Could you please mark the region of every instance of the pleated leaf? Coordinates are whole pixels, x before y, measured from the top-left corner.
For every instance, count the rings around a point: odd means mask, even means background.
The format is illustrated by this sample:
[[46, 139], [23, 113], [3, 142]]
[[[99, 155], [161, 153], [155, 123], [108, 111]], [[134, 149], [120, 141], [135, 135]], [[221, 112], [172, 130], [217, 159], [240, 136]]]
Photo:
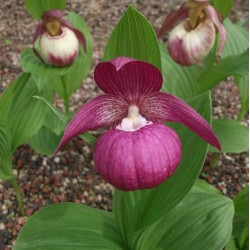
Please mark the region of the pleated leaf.
[[233, 0], [222, 1], [220, 0], [212, 0], [212, 2], [214, 6], [219, 12], [223, 17], [224, 18], [226, 18], [229, 14], [234, 2]]
[[84, 205], [71, 203], [63, 203], [51, 205], [41, 210], [28, 219], [28, 220], [19, 234], [17, 241], [14, 247], [14, 250], [27, 250], [31, 249], [42, 250], [48, 249], [59, 250], [67, 249], [74, 250], [86, 250], [97, 249], [116, 250], [123, 249], [120, 244], [120, 240], [115, 230], [111, 213], [88, 207]]
[[248, 49], [242, 53], [241, 54], [228, 56], [224, 58], [217, 64], [203, 74], [199, 76], [198, 81], [199, 89], [201, 93], [211, 89], [216, 86], [219, 82], [225, 79], [230, 76], [236, 76], [245, 77], [247, 78], [249, 74], [248, 70], [249, 68], [249, 51]]
[[185, 249], [199, 250], [204, 249], [210, 250], [221, 249], [225, 246], [228, 241], [232, 231], [232, 225], [234, 209], [232, 201], [230, 199], [219, 194], [215, 194], [210, 192], [195, 189], [190, 192], [175, 208], [165, 215], [159, 220], [157, 222], [131, 237], [130, 245], [131, 249], [145, 250], [158, 249], [166, 249], [170, 250]]
[[43, 103], [33, 98], [33, 96], [39, 94], [38, 90], [34, 82], [30, 76], [30, 74], [24, 73], [14, 81], [5, 91], [0, 101], [0, 121], [6, 122], [8, 124], [8, 128], [13, 138], [11, 148], [13, 150], [19, 146], [39, 130], [43, 123], [45, 112], [45, 107]]
[[152, 64], [161, 70], [161, 65], [159, 45], [157, 40], [156, 35], [151, 25], [147, 19], [131, 5], [130, 5], [113, 31], [110, 36], [105, 49], [103, 60], [108, 61], [119, 56], [124, 56], [133, 58], [148, 62]]
[[248, 112], [249, 108], [249, 77], [237, 77], [236, 76], [235, 81], [240, 93], [241, 103], [241, 107], [240, 112], [238, 116], [238, 120], [242, 120], [247, 112]]
[[162, 90], [170, 93], [175, 95], [184, 100], [188, 100], [198, 95], [197, 80], [201, 70], [199, 66], [195, 65], [190, 67], [183, 67], [173, 61], [171, 57], [168, 52], [165, 44], [161, 44], [160, 49], [161, 49], [162, 67], [163, 79], [164, 77]]
[[[213, 129], [219, 140], [221, 144], [222, 148], [222, 152], [229, 153], [240, 153], [248, 150], [249, 146], [249, 129], [245, 126], [234, 120], [226, 119], [215, 119], [217, 120], [213, 120], [212, 125]], [[213, 147], [210, 147], [210, 151], [214, 152], [218, 152], [218, 150]]]
[[[207, 150], [207, 144], [202, 139], [182, 125], [178, 124], [170, 125], [177, 131], [182, 143], [182, 159], [174, 175], [169, 178], [162, 184], [156, 188], [149, 190], [145, 190], [130, 192], [123, 192], [115, 190], [113, 205], [114, 216], [117, 227], [124, 241], [128, 242], [130, 234], [154, 222], [170, 211], [184, 198], [195, 182], [203, 166]], [[210, 107], [210, 93], [206, 93], [191, 100], [189, 104], [195, 109], [208, 121], [210, 121], [211, 110]]]
[[249, 42], [248, 38], [249, 34], [247, 29], [242, 26], [243, 25], [232, 23], [229, 19], [225, 19], [224, 22], [224, 26], [226, 27], [227, 33], [227, 40], [224, 48], [222, 52], [222, 58], [226, 57], [227, 56], [240, 54], [242, 53], [249, 48]]
[[40, 19], [43, 13], [46, 11], [54, 9], [58, 9], [62, 10], [65, 8], [66, 0], [52, 0], [54, 1], [48, 0], [24, 0], [24, 3], [26, 8], [28, 12], [32, 17], [36, 19]]
[[[60, 131], [65, 128], [66, 124], [68, 123], [69, 117], [68, 117], [54, 106], [53, 104], [44, 98], [39, 96], [35, 96], [35, 98], [42, 100], [50, 109], [56, 117], [57, 118], [53, 117], [48, 118], [51, 119], [45, 123], [45, 127], [52, 131], [58, 136], [59, 136], [61, 132]], [[85, 141], [93, 147], [95, 144], [97, 140], [96, 137], [88, 132], [87, 132], [83, 134], [79, 136], [79, 137]], [[52, 115], [51, 113], [50, 116]]]

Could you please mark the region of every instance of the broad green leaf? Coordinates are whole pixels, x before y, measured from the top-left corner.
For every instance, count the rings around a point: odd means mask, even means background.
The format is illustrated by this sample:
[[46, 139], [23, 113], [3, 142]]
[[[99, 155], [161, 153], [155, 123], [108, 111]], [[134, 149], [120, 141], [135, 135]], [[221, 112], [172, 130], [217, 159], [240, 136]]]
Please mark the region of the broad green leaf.
[[14, 247], [14, 250], [27, 250], [31, 249], [42, 250], [48, 249], [59, 250], [67, 249], [74, 250], [81, 250], [102, 249], [108, 250], [115, 249], [113, 250], [123, 249], [120, 244], [120, 240], [113, 224], [112, 214], [109, 212], [91, 208], [81, 204], [67, 203], [57, 204], [51, 205], [37, 212], [30, 218], [28, 220], [19, 234], [17, 241]]
[[152, 64], [161, 70], [161, 63], [159, 46], [156, 35], [151, 25], [147, 19], [131, 5], [130, 5], [113, 31], [110, 36], [105, 49], [103, 60], [108, 61], [114, 58], [121, 56], [125, 56], [137, 59], [148, 62]]
[[[239, 24], [232, 23], [229, 19], [225, 19], [224, 22], [224, 26], [226, 27], [227, 31], [227, 40], [224, 48], [222, 52], [222, 58], [232, 55], [237, 55], [242, 53], [248, 49], [249, 47], [249, 38], [248, 40], [249, 35], [248, 30], [241, 25]], [[224, 0], [222, 4], [226, 3], [225, 2]]]
[[234, 210], [232, 201], [228, 198], [221, 195], [207, 192], [198, 192], [195, 190], [189, 193], [174, 209], [164, 215], [155, 223], [131, 236], [130, 245], [130, 249], [147, 250], [155, 249], [155, 248], [172, 250], [181, 249], [186, 249], [199, 250], [204, 249], [209, 250], [222, 249], [228, 241], [232, 231], [232, 223]]
[[33, 98], [33, 96], [39, 94], [39, 92], [34, 82], [30, 76], [30, 74], [24, 73], [14, 81], [5, 91], [0, 101], [0, 121], [8, 124], [8, 127], [13, 139], [11, 149], [13, 150], [29, 138], [39, 130], [43, 123], [45, 112], [45, 108], [43, 103]]
[[184, 67], [174, 62], [170, 56], [166, 48], [166, 44], [161, 44], [160, 47], [161, 51], [163, 79], [163, 85], [162, 90], [170, 93], [175, 95], [184, 100], [188, 100], [198, 95], [197, 84], [197, 79], [199, 75], [201, 70], [199, 66], [195, 65], [190, 67]]
[[234, 235], [235, 235], [239, 237], [243, 230], [246, 225], [248, 228], [249, 212], [249, 186], [247, 186], [235, 197], [234, 202], [235, 209], [234, 226]]
[[[213, 120], [212, 125], [213, 129], [219, 140], [221, 144], [222, 148], [222, 152], [231, 153], [238, 153], [243, 152], [248, 150], [249, 146], [249, 129], [245, 126], [234, 120], [226, 119], [215, 119], [217, 120]], [[210, 151], [215, 152], [219, 152], [218, 150], [213, 147], [210, 147]]]
[[[130, 233], [134, 232], [154, 222], [170, 211], [184, 198], [195, 182], [203, 166], [207, 150], [207, 144], [195, 134], [180, 124], [171, 124], [178, 134], [182, 143], [182, 159], [174, 175], [169, 178], [162, 184], [156, 188], [149, 190], [145, 190], [130, 192], [123, 192], [115, 190], [113, 205], [115, 220], [117, 227], [124, 241], [128, 241]], [[201, 114], [206, 120], [210, 121], [211, 109], [210, 105], [211, 103], [209, 92], [190, 100], [189, 104]]]
[[233, 2], [235, 1], [231, 0], [224, 1], [218, 0], [214, 0], [212, 1], [214, 6], [219, 12], [223, 17], [224, 18], [226, 18], [228, 16], [233, 5]]
[[50, 10], [54, 9], [58, 9], [62, 10], [65, 8], [66, 0], [52, 0], [54, 1], [48, 0], [24, 0], [24, 3], [26, 8], [28, 12], [32, 17], [36, 19], [40, 19], [44, 12]]
[[198, 79], [198, 83], [199, 89], [201, 93], [211, 89], [215, 86], [221, 81], [225, 79], [230, 76], [233, 76], [248, 77], [249, 73], [248, 74], [249, 64], [249, 51], [247, 50], [243, 52], [243, 53], [236, 55], [229, 56], [222, 59], [219, 63], [214, 66], [209, 70], [202, 74], [200, 76]]
[[7, 123], [0, 121], [0, 162], [1, 164], [1, 159], [5, 158], [8, 154], [12, 152], [11, 146], [12, 144], [12, 136], [7, 125]]
[[[55, 126], [53, 121], [48, 123], [48, 121], [45, 126], [49, 129], [53, 131], [58, 135], [60, 134], [60, 131], [62, 124], [60, 123], [67, 124], [68, 120], [68, 117], [54, 106], [53, 104], [44, 98], [39, 96], [34, 96], [35, 98], [40, 99], [47, 105], [56, 116], [59, 120], [55, 121], [57, 125]], [[79, 137], [85, 141], [93, 147], [95, 144], [97, 140], [96, 137], [88, 132], [85, 132], [85, 133], [79, 136]], [[51, 119], [54, 120], [54, 118]], [[60, 119], [61, 123], [59, 121]]]
[[68, 119], [66, 115], [61, 111], [58, 109], [50, 102], [43, 97], [39, 96], [34, 96], [34, 98], [42, 100], [51, 110], [61, 121], [61, 122], [66, 124], [67, 123], [67, 119]]
[[4, 158], [0, 159], [0, 180], [9, 180], [13, 179], [12, 163], [12, 159], [13, 157], [12, 153], [7, 154]]
[[[81, 54], [76, 63], [74, 63], [67, 74], [65, 74], [61, 75], [61, 79], [56, 81], [54, 88], [58, 93], [61, 97], [68, 99], [77, 88], [81, 85], [83, 80], [87, 75], [89, 72], [91, 66], [92, 60], [92, 55], [93, 51], [92, 44], [92, 39], [87, 25], [82, 18], [78, 15], [72, 12], [69, 12], [67, 16], [68, 21], [77, 29], [81, 31], [84, 34], [86, 42], [87, 53], [83, 53], [81, 49]], [[63, 87], [62, 83], [64, 83], [66, 87], [66, 90], [63, 89]]]
[[44, 126], [40, 128], [40, 129], [37, 133], [30, 138], [28, 142], [33, 149], [37, 152], [48, 156], [52, 156], [60, 142], [62, 135], [58, 135], [54, 132], [47, 128], [47, 127]]
[[235, 244], [234, 237], [232, 236], [231, 235], [230, 239], [225, 248], [225, 250], [238, 250]]
[[213, 187], [215, 186], [209, 185], [206, 181], [199, 179], [195, 182], [195, 184], [192, 188], [192, 192], [206, 192], [216, 194], [220, 194], [220, 192], [217, 188]]
[[238, 116], [238, 120], [241, 121], [244, 117], [247, 112], [248, 112], [249, 108], [249, 78], [243, 77], [237, 77], [236, 76], [235, 81], [240, 93], [241, 103], [241, 107], [240, 112]]
[[[66, 96], [68, 100], [70, 96], [79, 86], [88, 73], [91, 65], [92, 57], [92, 40], [86, 24], [80, 16], [74, 13], [69, 12], [67, 16], [68, 21], [76, 28], [80, 30], [84, 35], [86, 40], [87, 52], [86, 54], [81, 48], [79, 51], [79, 55], [72, 64], [64, 67], [55, 67], [48, 64], [43, 63], [34, 53], [32, 49], [28, 48], [24, 50], [21, 54], [20, 58], [20, 62], [22, 69], [26, 72], [32, 73], [37, 85], [40, 90], [44, 88], [48, 84], [53, 86], [60, 96], [64, 98]], [[62, 79], [66, 87], [66, 94], [63, 88]]]

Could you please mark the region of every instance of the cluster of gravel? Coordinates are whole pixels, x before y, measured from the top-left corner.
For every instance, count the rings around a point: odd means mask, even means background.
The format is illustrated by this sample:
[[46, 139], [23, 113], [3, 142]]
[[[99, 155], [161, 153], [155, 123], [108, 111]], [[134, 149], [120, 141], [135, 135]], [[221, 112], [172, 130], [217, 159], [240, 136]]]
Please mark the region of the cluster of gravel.
[[[67, 201], [85, 204], [94, 207], [111, 210], [113, 188], [108, 184], [96, 173], [93, 162], [93, 151], [86, 143], [76, 138], [67, 144], [56, 157], [47, 157], [37, 154], [27, 145], [22, 145], [15, 153], [13, 161], [14, 172], [18, 178], [26, 215], [29, 216], [42, 207], [52, 203]], [[149, 19], [156, 31], [159, 29], [166, 15], [176, 8], [183, 1], [152, 0], [148, 1], [138, 0], [131, 1], [125, 0], [117, 1], [97, 0], [99, 1], [72, 0], [67, 3], [67, 9], [76, 12], [84, 18], [88, 25], [93, 38], [94, 53], [91, 71], [82, 85], [71, 98], [71, 111], [75, 111], [89, 99], [100, 93], [93, 81], [93, 70], [96, 64], [101, 61], [104, 48], [110, 33], [130, 3], [131, 3]], [[4, 90], [21, 72], [18, 60], [20, 52], [25, 48], [32, 46], [32, 37], [38, 22], [32, 19], [27, 13], [21, 0], [6, 1], [0, 0], [0, 80], [0, 95]], [[232, 198], [248, 183], [248, 153], [240, 154], [224, 154], [220, 156], [217, 167], [213, 168], [209, 167], [213, 154], [208, 155], [201, 177], [218, 188], [223, 193]], [[0, 181], [0, 249], [6, 250], [11, 248], [19, 231], [25, 222], [25, 218], [18, 213], [16, 205], [15, 194], [11, 185], [7, 182]], [[213, 111], [214, 117], [227, 117], [235, 119], [240, 107], [238, 91], [233, 82], [229, 78], [213, 91]], [[242, 18], [248, 18], [248, 1], [237, 0], [231, 15], [232, 19], [237, 21]], [[62, 102], [57, 98], [57, 105], [61, 108]], [[247, 117], [244, 122], [247, 124]]]

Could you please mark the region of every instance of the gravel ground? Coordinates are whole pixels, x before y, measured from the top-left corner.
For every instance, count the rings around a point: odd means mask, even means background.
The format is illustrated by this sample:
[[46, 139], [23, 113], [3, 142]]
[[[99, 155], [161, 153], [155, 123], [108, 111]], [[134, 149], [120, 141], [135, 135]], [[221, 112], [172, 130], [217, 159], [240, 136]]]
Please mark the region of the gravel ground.
[[[15, 153], [13, 162], [14, 170], [19, 182], [25, 209], [25, 214], [29, 216], [42, 207], [52, 203], [67, 201], [82, 203], [107, 210], [111, 210], [112, 187], [99, 176], [94, 169], [92, 149], [84, 142], [78, 139], [73, 139], [59, 153], [56, 157], [49, 158], [36, 153], [27, 145], [22, 145]], [[93, 68], [101, 59], [108, 36], [126, 9], [130, 2], [149, 19], [155, 29], [158, 30], [167, 13], [176, 8], [182, 1], [169, 1], [165, 0], [135, 1], [122, 0], [115, 1], [100, 0], [96, 1], [70, 0], [66, 9], [74, 11], [83, 16], [89, 27], [94, 40], [94, 49], [92, 69], [81, 88], [79, 88], [71, 99], [71, 110], [75, 111], [86, 101], [99, 93], [93, 81]], [[21, 0], [9, 1], [0, 0], [0, 16], [1, 20], [0, 27], [0, 94], [16, 77], [21, 72], [18, 60], [20, 52], [27, 47], [31, 47], [33, 33], [37, 24], [27, 13]], [[201, 177], [218, 188], [223, 193], [232, 198], [248, 183], [248, 152], [238, 154], [224, 154], [220, 156], [217, 167], [213, 168], [208, 167], [213, 155], [208, 155]], [[25, 218], [20, 216], [17, 211], [14, 192], [9, 183], [0, 181], [0, 249], [11, 249], [17, 234], [25, 222]], [[213, 111], [214, 117], [225, 117], [236, 118], [240, 106], [238, 90], [230, 79], [213, 90]], [[236, 0], [234, 8], [231, 14], [231, 19], [237, 21], [243, 18], [248, 18], [248, 0]], [[248, 124], [248, 116], [244, 122]]]

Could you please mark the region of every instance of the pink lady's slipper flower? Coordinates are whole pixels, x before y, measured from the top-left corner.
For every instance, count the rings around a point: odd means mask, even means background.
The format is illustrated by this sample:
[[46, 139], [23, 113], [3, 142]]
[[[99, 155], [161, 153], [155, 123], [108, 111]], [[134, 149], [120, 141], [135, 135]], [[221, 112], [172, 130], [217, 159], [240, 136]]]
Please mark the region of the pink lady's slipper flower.
[[[43, 13], [42, 19], [37, 28], [33, 40], [33, 48], [35, 53], [41, 60], [53, 65], [59, 67], [65, 66], [70, 64], [74, 61], [78, 54], [79, 48], [79, 42], [85, 51], [86, 49], [85, 38], [81, 32], [73, 27], [65, 18], [65, 13], [60, 10], [51, 10]], [[35, 44], [38, 38], [39, 40], [39, 51], [35, 49]]]
[[223, 25], [221, 15], [214, 7], [210, 5], [208, 0], [189, 0], [188, 2], [183, 4], [178, 10], [168, 15], [161, 28], [158, 34], [159, 37], [174, 24], [179, 21], [182, 21], [170, 32], [168, 44], [168, 49], [169, 53], [175, 62], [184, 66], [189, 66], [193, 64], [196, 64], [202, 61], [210, 51], [214, 44], [216, 33], [217, 30], [220, 35], [220, 41], [217, 53], [220, 58], [226, 39], [226, 30]]
[[94, 75], [97, 86], [106, 93], [91, 100], [84, 105], [71, 121], [66, 130], [59, 146], [56, 152], [70, 139], [89, 130], [94, 130], [103, 127], [111, 128], [99, 138], [95, 146], [94, 153], [94, 161], [97, 170], [103, 178], [117, 188], [126, 191], [140, 189], [153, 188], [161, 183], [173, 174], [179, 163], [181, 158], [181, 143], [175, 131], [162, 123], [167, 122], [179, 122], [188, 127], [209, 143], [214, 146], [220, 149], [220, 144], [208, 123], [194, 110], [184, 102], [174, 96], [167, 93], [159, 92], [163, 81], [161, 72], [151, 64], [133, 59], [124, 57], [119, 57], [108, 62], [104, 62], [97, 65]]

